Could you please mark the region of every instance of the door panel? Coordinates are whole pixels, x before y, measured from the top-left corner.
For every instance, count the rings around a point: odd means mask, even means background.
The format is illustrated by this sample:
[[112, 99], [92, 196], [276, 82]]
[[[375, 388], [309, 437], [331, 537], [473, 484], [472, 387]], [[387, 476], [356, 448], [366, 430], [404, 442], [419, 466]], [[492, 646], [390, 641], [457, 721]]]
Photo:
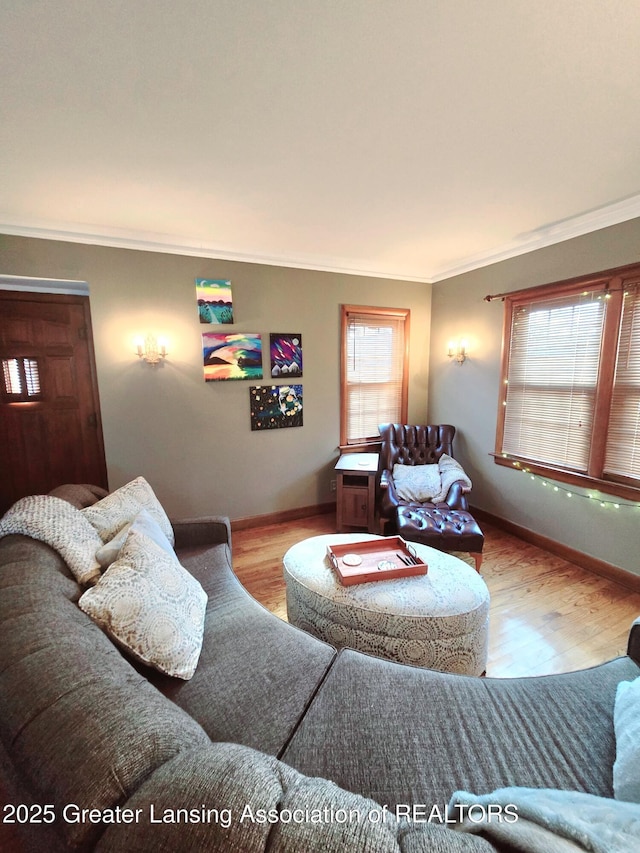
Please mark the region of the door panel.
[[73, 356], [57, 356], [52, 356], [47, 359], [48, 382], [50, 383], [50, 392], [52, 401], [55, 401], [56, 405], [61, 406], [66, 402], [73, 407], [75, 403], [75, 393], [77, 385], [77, 379], [75, 375], [74, 362]]
[[0, 407], [0, 512], [4, 512], [17, 499], [28, 494], [46, 493], [56, 486], [69, 482], [90, 483], [107, 487], [106, 469], [92, 339], [88, 296], [29, 294], [0, 290], [0, 359], [35, 359], [41, 393], [26, 393], [23, 372], [19, 392], [3, 383]]

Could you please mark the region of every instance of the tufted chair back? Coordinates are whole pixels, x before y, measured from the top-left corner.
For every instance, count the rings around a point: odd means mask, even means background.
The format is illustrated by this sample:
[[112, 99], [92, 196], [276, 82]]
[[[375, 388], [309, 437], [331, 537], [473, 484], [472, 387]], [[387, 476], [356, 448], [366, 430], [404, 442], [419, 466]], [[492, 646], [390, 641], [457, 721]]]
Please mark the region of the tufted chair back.
[[439, 460], [443, 453], [453, 457], [452, 449], [455, 427], [449, 424], [433, 425], [416, 425], [384, 424], [379, 427], [382, 443], [380, 455], [380, 470], [392, 470], [395, 463], [410, 465], [423, 464], [434, 464]]
[[379, 427], [382, 442], [379, 457], [379, 465], [377, 485], [377, 501], [380, 530], [396, 529], [398, 513], [402, 507], [467, 511], [468, 507], [464, 483], [458, 479], [450, 485], [444, 501], [436, 503], [428, 501], [422, 503], [406, 499], [398, 494], [393, 477], [394, 464], [412, 466], [438, 463], [443, 454], [453, 457], [453, 439], [456, 431], [454, 426], [446, 424], [436, 425], [416, 425], [384, 424]]

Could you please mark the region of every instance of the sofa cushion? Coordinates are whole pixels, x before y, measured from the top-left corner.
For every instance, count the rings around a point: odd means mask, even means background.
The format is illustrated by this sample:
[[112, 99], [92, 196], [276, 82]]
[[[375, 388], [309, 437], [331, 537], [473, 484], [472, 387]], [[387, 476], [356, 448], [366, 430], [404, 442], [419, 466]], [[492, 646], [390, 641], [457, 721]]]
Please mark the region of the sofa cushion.
[[617, 687], [614, 711], [614, 720], [616, 740], [616, 758], [613, 769], [613, 780], [614, 794], [617, 799], [640, 803], [640, 678], [636, 678], [633, 682], [623, 681]]
[[100, 567], [94, 555], [101, 544], [101, 539], [92, 526], [79, 510], [63, 499], [49, 495], [35, 495], [22, 498], [14, 504], [0, 520], [0, 537], [15, 534], [22, 534], [45, 543], [56, 550], [64, 559], [79, 583], [84, 585], [94, 583], [100, 575]]
[[157, 521], [170, 543], [174, 543], [173, 528], [164, 510], [147, 481], [140, 476], [114, 491], [98, 502], [81, 510], [84, 515], [98, 532], [103, 542], [109, 541], [120, 530], [127, 524], [132, 522], [141, 509], [146, 509]]
[[[342, 650], [282, 758], [307, 775], [327, 776], [343, 787], [387, 803], [409, 802], [432, 803], [447, 802], [456, 788], [479, 794], [510, 786], [574, 789], [608, 797], [612, 796], [612, 769], [615, 752], [613, 709], [617, 683], [640, 673], [640, 669], [628, 658], [620, 658], [592, 669], [563, 675], [509, 679], [476, 678], [399, 665], [351, 651]], [[349, 712], [352, 707], [359, 708], [355, 717]]]
[[205, 612], [207, 597], [201, 586], [180, 564], [168, 543], [163, 547], [134, 526], [130, 531], [117, 559], [107, 570], [95, 586], [85, 592], [79, 600], [80, 608], [90, 616], [116, 641], [142, 662], [150, 665], [169, 675], [185, 679], [191, 678], [196, 668], [202, 645]]
[[203, 646], [197, 669], [191, 681], [180, 682], [151, 671], [149, 678], [160, 690], [194, 717], [214, 741], [236, 741], [276, 756], [281, 751], [304, 712], [335, 655], [335, 650], [270, 613], [250, 596], [238, 581], [231, 568], [230, 551], [226, 545], [218, 545], [187, 558], [180, 553], [181, 562], [202, 585], [208, 597]]

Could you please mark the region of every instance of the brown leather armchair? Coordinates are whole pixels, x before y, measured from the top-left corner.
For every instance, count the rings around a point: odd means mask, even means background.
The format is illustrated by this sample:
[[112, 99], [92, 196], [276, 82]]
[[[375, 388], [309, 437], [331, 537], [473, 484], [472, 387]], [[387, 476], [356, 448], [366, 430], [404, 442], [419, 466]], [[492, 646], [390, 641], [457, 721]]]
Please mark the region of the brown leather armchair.
[[402, 506], [423, 507], [429, 509], [437, 508], [459, 510], [468, 510], [468, 502], [463, 489], [464, 483], [457, 481], [451, 485], [443, 503], [435, 504], [431, 502], [419, 503], [400, 499], [396, 491], [392, 473], [395, 464], [416, 465], [436, 464], [444, 453], [453, 458], [453, 440], [455, 433], [455, 427], [448, 424], [434, 425], [415, 425], [386, 424], [378, 426], [382, 442], [379, 460], [379, 479], [378, 502], [381, 529], [383, 533], [390, 521], [394, 529], [398, 508]]

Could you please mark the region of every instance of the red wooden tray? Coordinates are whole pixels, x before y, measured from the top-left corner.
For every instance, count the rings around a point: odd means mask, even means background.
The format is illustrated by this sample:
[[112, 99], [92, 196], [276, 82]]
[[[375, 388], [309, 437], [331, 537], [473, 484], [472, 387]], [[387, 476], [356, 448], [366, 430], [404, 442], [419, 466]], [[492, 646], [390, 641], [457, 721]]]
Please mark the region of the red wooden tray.
[[368, 582], [427, 574], [428, 567], [409, 544], [399, 535], [368, 540], [327, 546], [327, 553], [340, 582], [345, 586]]

